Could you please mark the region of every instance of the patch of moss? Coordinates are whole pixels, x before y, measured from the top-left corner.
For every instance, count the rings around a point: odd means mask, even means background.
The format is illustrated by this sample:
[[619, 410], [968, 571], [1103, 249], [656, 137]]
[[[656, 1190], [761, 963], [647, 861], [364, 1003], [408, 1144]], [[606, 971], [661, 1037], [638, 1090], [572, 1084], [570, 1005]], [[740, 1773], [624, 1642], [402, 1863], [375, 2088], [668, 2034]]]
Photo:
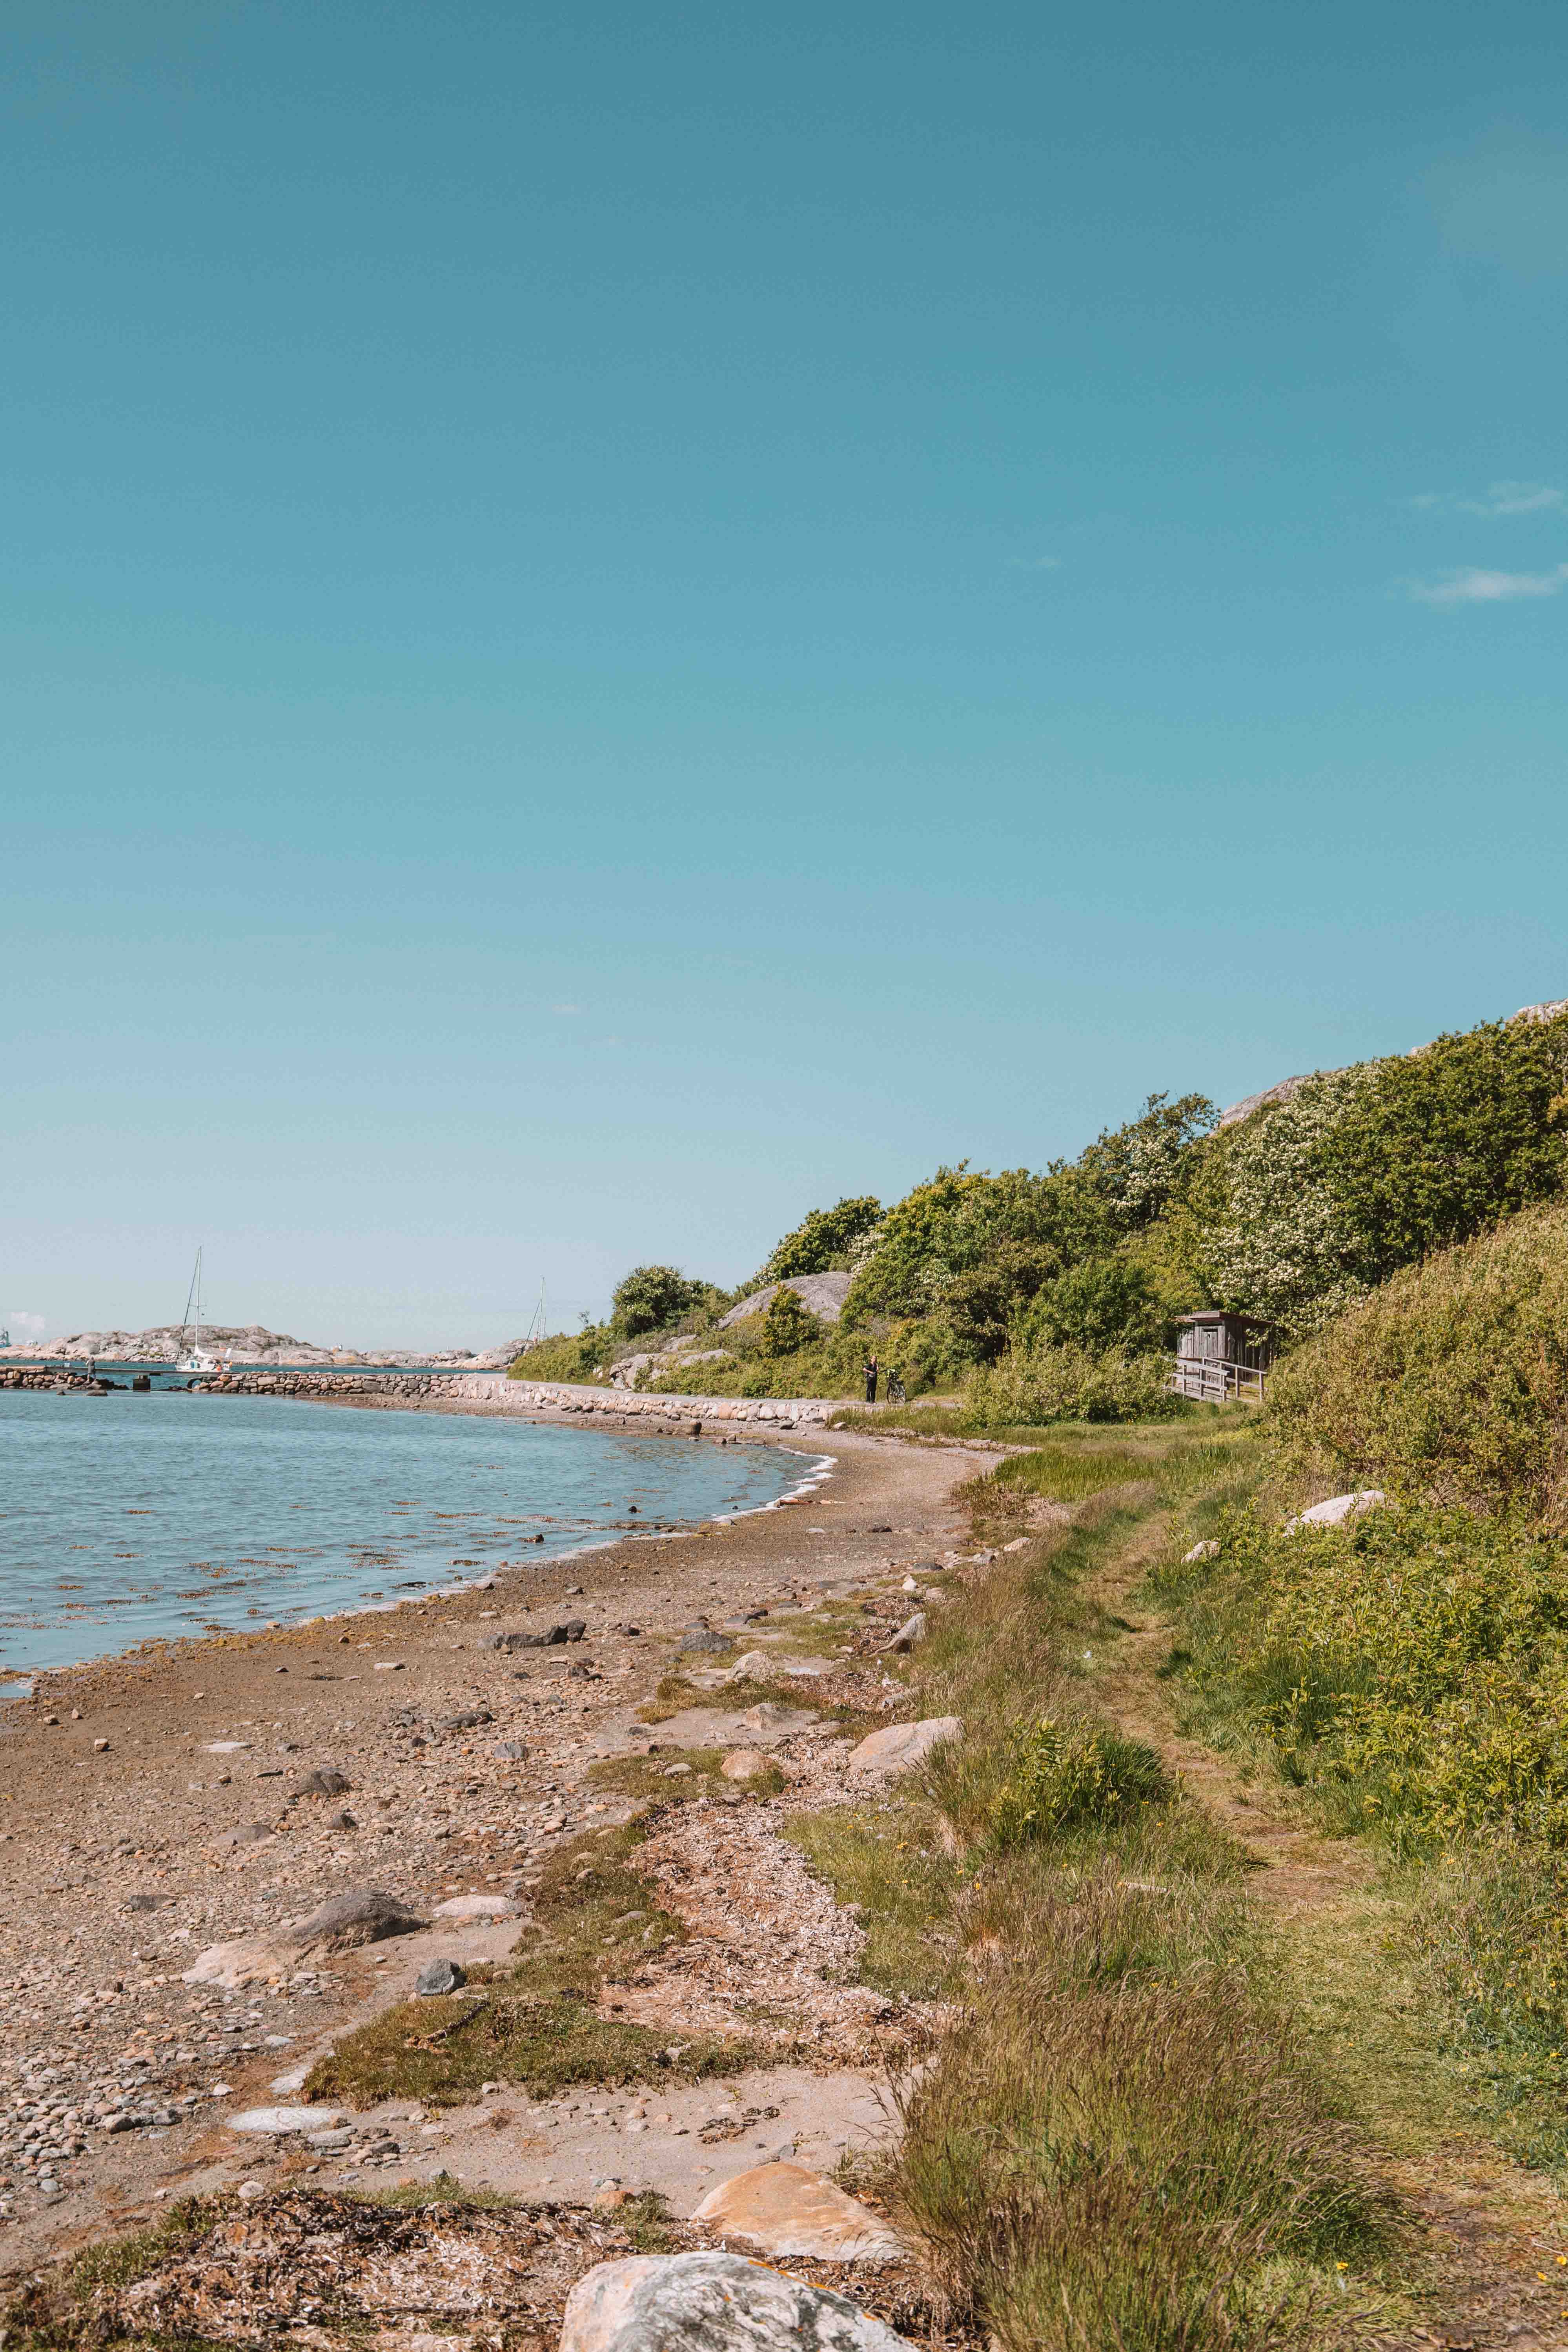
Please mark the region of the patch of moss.
[[392, 2097], [418, 2098], [434, 2109], [466, 2103], [490, 2079], [519, 2084], [538, 2099], [574, 2084], [622, 2086], [643, 2082], [700, 2079], [739, 2073], [769, 2054], [748, 2040], [708, 2033], [670, 2043], [665, 2033], [598, 2014], [586, 1992], [570, 1989], [542, 1995], [527, 1992], [498, 1993], [466, 2005], [437, 2043], [428, 2032], [428, 2002], [400, 2003], [348, 2039], [313, 2070], [305, 2088], [310, 2098], [337, 2098], [363, 2108]]

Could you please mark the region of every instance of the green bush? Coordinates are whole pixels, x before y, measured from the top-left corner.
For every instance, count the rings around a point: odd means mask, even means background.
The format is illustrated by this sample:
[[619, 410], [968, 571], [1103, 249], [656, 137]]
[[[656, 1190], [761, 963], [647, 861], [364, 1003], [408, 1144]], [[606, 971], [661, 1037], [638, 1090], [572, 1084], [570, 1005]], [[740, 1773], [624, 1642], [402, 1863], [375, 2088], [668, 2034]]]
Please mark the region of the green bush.
[[1568, 1020], [1495, 1023], [1439, 1039], [1419, 1052], [1312, 1076], [1285, 1102], [1268, 1105], [1206, 1147], [1186, 1192], [1204, 1226], [1193, 1259], [1214, 1302], [1272, 1321], [1286, 1337], [1312, 1333], [1398, 1269], [1472, 1237], [1497, 1221], [1560, 1194], [1568, 1159]]
[[1281, 1366], [1272, 1383], [1271, 1419], [1292, 1465], [1306, 1475], [1390, 1483], [1430, 1496], [1494, 1508], [1520, 1503], [1555, 1527], [1568, 1522], [1568, 1207], [1555, 1205], [1525, 1212], [1490, 1234], [1401, 1274]]
[[858, 1321], [869, 1315], [920, 1317], [940, 1310], [953, 1282], [986, 1265], [1005, 1244], [1021, 1244], [1035, 1248], [1051, 1244], [1051, 1179], [1021, 1170], [995, 1175], [944, 1167], [890, 1210], [876, 1232], [873, 1246], [858, 1265], [845, 1307], [847, 1320]]
[[797, 1291], [782, 1283], [777, 1287], [762, 1319], [757, 1346], [763, 1356], [773, 1359], [795, 1356], [822, 1336], [823, 1325], [805, 1307]]
[[1166, 1794], [1167, 1781], [1156, 1754], [1147, 1747], [1088, 1722], [1066, 1723], [1044, 1716], [1017, 1734], [1007, 1774], [993, 1808], [993, 1832], [1003, 1851], [1089, 1822], [1106, 1825], [1126, 1820], [1139, 1808]]
[[953, 1276], [942, 1294], [942, 1317], [968, 1361], [993, 1362], [1007, 1346], [1021, 1313], [1060, 1264], [1056, 1252], [1044, 1244], [1004, 1240], [994, 1246], [982, 1263]]
[[510, 1377], [532, 1381], [589, 1381], [613, 1351], [615, 1341], [605, 1326], [591, 1326], [577, 1334], [557, 1334], [543, 1339], [515, 1360], [509, 1369]]
[[647, 1265], [632, 1269], [614, 1290], [612, 1328], [621, 1338], [633, 1339], [668, 1328], [708, 1299], [710, 1286], [687, 1278], [677, 1268], [665, 1265]]
[[963, 1409], [964, 1425], [975, 1428], [1047, 1424], [1065, 1421], [1117, 1423], [1172, 1418], [1189, 1409], [1167, 1387], [1169, 1367], [1161, 1357], [1128, 1355], [1117, 1349], [1098, 1356], [1082, 1348], [1011, 1349], [995, 1366], [976, 1368], [964, 1385]]

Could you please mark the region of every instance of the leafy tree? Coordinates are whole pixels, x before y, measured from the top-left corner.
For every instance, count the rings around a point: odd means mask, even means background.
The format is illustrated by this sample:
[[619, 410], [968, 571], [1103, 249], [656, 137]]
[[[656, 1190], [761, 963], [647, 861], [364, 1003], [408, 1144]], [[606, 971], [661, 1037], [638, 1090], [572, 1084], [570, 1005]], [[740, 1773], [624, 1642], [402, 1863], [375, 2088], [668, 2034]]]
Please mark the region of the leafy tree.
[[823, 1325], [808, 1310], [797, 1292], [783, 1284], [776, 1289], [763, 1318], [758, 1344], [761, 1354], [768, 1358], [789, 1357], [822, 1337]]
[[1194, 1162], [1192, 1147], [1211, 1131], [1218, 1117], [1215, 1105], [1201, 1094], [1188, 1094], [1173, 1101], [1163, 1093], [1150, 1095], [1139, 1118], [1116, 1130], [1107, 1130], [1081, 1154], [1076, 1169], [1097, 1193], [1109, 1223], [1121, 1234], [1133, 1234], [1164, 1213], [1182, 1194]]
[[873, 1195], [841, 1199], [832, 1209], [812, 1210], [797, 1228], [779, 1241], [760, 1276], [763, 1282], [847, 1267], [854, 1246], [874, 1229], [881, 1219], [881, 1204]]
[[1060, 1261], [1047, 1244], [1005, 1241], [995, 1246], [982, 1264], [952, 1278], [942, 1297], [942, 1312], [966, 1360], [992, 1363], [1004, 1351], [1020, 1310], [1056, 1270]]
[[971, 1171], [963, 1164], [954, 1169], [943, 1168], [889, 1211], [877, 1234], [875, 1247], [857, 1272], [844, 1311], [851, 1320], [868, 1312], [914, 1316], [943, 1310], [952, 1287], [960, 1276], [978, 1271], [1005, 1244], [1051, 1245], [1053, 1224], [1051, 1179], [1020, 1169], [997, 1175]]
[[1136, 1353], [1157, 1349], [1162, 1340], [1163, 1317], [1150, 1278], [1141, 1264], [1112, 1256], [1091, 1259], [1065, 1271], [1041, 1289], [1022, 1328], [1026, 1344], [1076, 1347], [1098, 1352], [1119, 1349]]
[[1568, 1124], [1568, 1015], [1546, 1023], [1495, 1023], [1442, 1037], [1417, 1054], [1374, 1063], [1322, 1147], [1322, 1167], [1360, 1240], [1362, 1276], [1371, 1285], [1442, 1248], [1461, 1243], [1521, 1208], [1557, 1196], [1563, 1186]]
[[613, 1329], [626, 1339], [663, 1328], [704, 1302], [710, 1286], [689, 1279], [677, 1269], [667, 1265], [647, 1265], [632, 1269], [613, 1293]]

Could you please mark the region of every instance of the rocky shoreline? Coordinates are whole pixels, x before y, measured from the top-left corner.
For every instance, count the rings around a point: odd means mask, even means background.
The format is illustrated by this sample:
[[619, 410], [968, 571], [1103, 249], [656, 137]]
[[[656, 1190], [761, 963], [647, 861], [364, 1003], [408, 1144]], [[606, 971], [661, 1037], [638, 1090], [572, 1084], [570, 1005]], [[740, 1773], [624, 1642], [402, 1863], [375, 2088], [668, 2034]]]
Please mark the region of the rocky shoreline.
[[[589, 2094], [530, 2106], [501, 2134], [494, 2108], [423, 2116], [395, 2101], [355, 2117], [344, 2165], [432, 2179], [437, 2168], [520, 2192], [585, 2197], [605, 2175], [663, 2189], [687, 2212], [717, 2179], [757, 2159], [715, 2113], [766, 2111], [774, 2140], [830, 2165], [837, 2150], [876, 2136], [879, 2073], [866, 2022], [843, 1993], [825, 2004], [811, 1951], [821, 1937], [795, 1916], [779, 1807], [841, 1803], [851, 1796], [850, 1740], [821, 1708], [826, 1698], [896, 1721], [900, 1689], [887, 1640], [907, 1605], [901, 1580], [952, 1549], [951, 1486], [976, 1466], [968, 1448], [946, 1451], [839, 1434], [826, 1486], [791, 1507], [513, 1572], [391, 1612], [167, 1645], [38, 1677], [30, 1698], [5, 1711], [5, 1800], [0, 1819], [0, 2265], [10, 2271], [129, 2225], [165, 2197], [233, 2187], [282, 2154], [229, 2128], [228, 2117], [281, 2095], [310, 2062], [397, 1997], [430, 1958], [499, 1959], [527, 1932], [532, 1891], [551, 1855], [624, 1817], [631, 1803], [594, 1768], [653, 1772], [656, 1786], [712, 1788], [671, 1819], [668, 1905], [691, 1914], [678, 1970], [616, 1996], [668, 2020], [678, 2037], [773, 1984], [781, 2008], [802, 2008], [803, 1989], [824, 2009], [810, 2056], [716, 2087], [674, 2088], [664, 2102]], [[384, 1888], [433, 1926], [395, 1944], [307, 1954], [275, 1981], [232, 1988], [186, 1979], [202, 1948], [271, 1932], [348, 1889]], [[340, 1380], [307, 1391], [364, 1407], [558, 1412], [583, 1397], [504, 1383], [346, 1396]], [[765, 1749], [787, 1783], [777, 1800], [724, 1781], [657, 1781], [676, 1759], [715, 1744]], [[724, 1675], [770, 1657], [799, 1676], [800, 1706], [725, 1715]], [[595, 1415], [680, 1434], [677, 1401], [588, 1392]], [[712, 1680], [700, 1713], [647, 1727], [642, 1714], [663, 1675]], [[774, 1400], [744, 1405], [748, 1442], [785, 1442], [798, 1425]], [[824, 1649], [821, 1610], [855, 1610]], [[848, 1595], [884, 1592], [874, 1621]], [[583, 1637], [549, 1645], [558, 1616]]]
[[202, 1385], [203, 1392], [220, 1395], [279, 1396], [320, 1402], [405, 1408], [423, 1404], [518, 1414], [529, 1418], [587, 1418], [616, 1428], [659, 1423], [688, 1435], [735, 1427], [782, 1431], [826, 1426], [847, 1407], [845, 1399], [743, 1399], [689, 1395], [648, 1394], [572, 1383], [516, 1381], [503, 1373], [485, 1372], [318, 1375], [307, 1370], [238, 1368]]

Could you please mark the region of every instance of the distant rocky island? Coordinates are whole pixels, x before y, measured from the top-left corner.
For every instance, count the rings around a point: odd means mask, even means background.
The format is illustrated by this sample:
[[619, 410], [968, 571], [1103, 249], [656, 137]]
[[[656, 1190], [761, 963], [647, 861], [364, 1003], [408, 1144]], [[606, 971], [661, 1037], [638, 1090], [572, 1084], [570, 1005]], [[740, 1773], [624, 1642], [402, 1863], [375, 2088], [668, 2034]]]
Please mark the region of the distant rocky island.
[[[300, 1367], [385, 1365], [502, 1370], [521, 1352], [522, 1339], [482, 1352], [468, 1349], [425, 1350], [393, 1349], [368, 1351], [320, 1346], [260, 1326], [229, 1327], [203, 1324], [203, 1347], [237, 1364], [268, 1364]], [[104, 1361], [171, 1364], [193, 1335], [174, 1325], [132, 1333], [122, 1329], [91, 1329], [0, 1350], [0, 1361], [93, 1358]]]

